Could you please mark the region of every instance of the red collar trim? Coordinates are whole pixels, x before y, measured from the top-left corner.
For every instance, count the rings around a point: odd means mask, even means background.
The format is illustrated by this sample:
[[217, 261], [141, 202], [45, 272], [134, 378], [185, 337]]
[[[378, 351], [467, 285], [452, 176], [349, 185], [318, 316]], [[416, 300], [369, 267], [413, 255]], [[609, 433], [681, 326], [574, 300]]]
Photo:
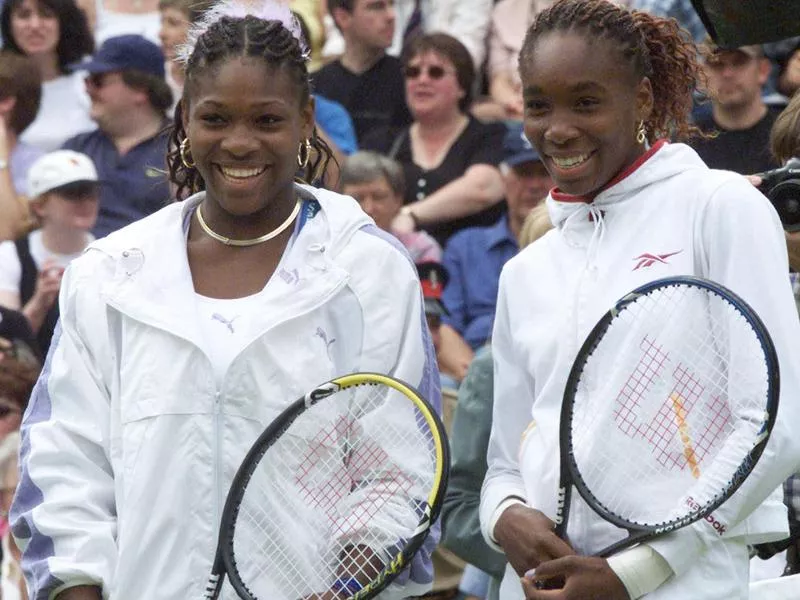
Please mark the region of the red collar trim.
[[551, 195], [554, 200], [561, 202], [591, 203], [598, 194], [607, 189], [615, 185], [630, 175], [667, 143], [667, 140], [662, 139], [657, 141], [643, 154], [639, 157], [630, 165], [614, 177], [604, 186], [591, 195], [585, 196], [577, 196], [562, 192], [557, 188], [551, 189]]

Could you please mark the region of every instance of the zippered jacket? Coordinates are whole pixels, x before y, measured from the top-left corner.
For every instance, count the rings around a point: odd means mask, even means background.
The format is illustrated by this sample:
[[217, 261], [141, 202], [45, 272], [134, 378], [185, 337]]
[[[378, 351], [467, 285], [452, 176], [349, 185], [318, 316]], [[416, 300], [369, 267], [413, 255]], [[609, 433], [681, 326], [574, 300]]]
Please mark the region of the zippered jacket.
[[[670, 276], [699, 276], [718, 282], [743, 298], [765, 322], [779, 356], [781, 394], [777, 422], [762, 458], [740, 489], [708, 518], [649, 543], [668, 562], [676, 575], [646, 598], [654, 598], [746, 598], [747, 572], [746, 549], [742, 550], [743, 566], [731, 557], [745, 545], [786, 537], [787, 517], [778, 487], [800, 464], [800, 439], [795, 430], [800, 420], [800, 326], [789, 280], [786, 242], [777, 214], [767, 199], [741, 176], [731, 172], [710, 170], [687, 145], [660, 142], [589, 202], [552, 191], [546, 202], [555, 228], [509, 261], [502, 272], [492, 343], [495, 367], [495, 399], [486, 478], [482, 489], [481, 520], [484, 536], [491, 541], [489, 525], [500, 503], [514, 495], [553, 519], [557, 506], [559, 474], [559, 423], [561, 402], [570, 368], [584, 339], [598, 320], [622, 295], [652, 280]], [[596, 552], [623, 537], [622, 531], [599, 518], [574, 490], [567, 535], [571, 545], [580, 553]], [[505, 578], [519, 589], [517, 577], [508, 569]]]
[[[116, 600], [184, 600], [202, 597], [215, 553], [220, 515], [233, 475], [256, 437], [289, 404], [320, 383], [351, 372], [368, 371], [393, 375], [416, 387], [439, 410], [441, 405], [435, 356], [428, 334], [416, 270], [399, 243], [376, 227], [351, 198], [305, 186], [296, 187], [303, 200], [302, 227], [262, 294], [263, 308], [252, 320], [252, 340], [232, 362], [219, 386], [199, 338], [195, 294], [186, 254], [186, 234], [193, 211], [205, 196], [201, 192], [94, 243], [65, 273], [60, 296], [61, 324], [22, 424], [21, 477], [11, 517], [32, 599], [46, 600], [68, 587], [85, 584], [102, 586], [104, 597]], [[383, 597], [402, 597], [423, 593], [432, 586], [430, 555], [439, 534], [431, 535], [406, 574]], [[287, 538], [302, 536], [301, 522], [284, 532]], [[236, 598], [227, 583], [222, 597]]]

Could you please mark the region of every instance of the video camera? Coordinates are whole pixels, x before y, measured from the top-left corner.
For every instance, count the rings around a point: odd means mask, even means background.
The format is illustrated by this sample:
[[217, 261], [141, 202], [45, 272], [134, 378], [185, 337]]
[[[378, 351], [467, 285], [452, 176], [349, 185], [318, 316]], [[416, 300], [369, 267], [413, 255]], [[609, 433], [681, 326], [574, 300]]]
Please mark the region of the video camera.
[[777, 212], [785, 231], [792, 232], [800, 231], [800, 158], [795, 157], [791, 159], [782, 167], [758, 174], [762, 181], [758, 189], [770, 200]]

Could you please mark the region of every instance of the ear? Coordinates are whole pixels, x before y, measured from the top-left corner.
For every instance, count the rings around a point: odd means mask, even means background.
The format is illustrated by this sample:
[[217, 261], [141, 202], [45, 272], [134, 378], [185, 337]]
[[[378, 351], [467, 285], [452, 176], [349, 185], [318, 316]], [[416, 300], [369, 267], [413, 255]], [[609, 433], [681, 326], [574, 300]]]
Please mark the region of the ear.
[[768, 80], [771, 73], [772, 67], [772, 63], [766, 57], [758, 58], [759, 62], [758, 66], [759, 72], [759, 83], [763, 86]]
[[348, 28], [352, 17], [350, 12], [345, 9], [341, 7], [336, 7], [331, 11], [331, 15], [333, 19], [335, 24], [340, 31], [344, 31], [347, 27]]
[[30, 210], [40, 222], [46, 214], [44, 209], [47, 202], [48, 194], [46, 193], [36, 198], [31, 198], [29, 201]]
[[0, 116], [9, 115], [13, 110], [16, 104], [17, 98], [14, 96], [9, 96], [0, 100]]
[[183, 98], [179, 101], [181, 108], [181, 120], [184, 131], [188, 131], [189, 115], [189, 106], [187, 102]]
[[308, 101], [301, 109], [301, 125], [302, 139], [305, 140], [311, 138], [316, 124], [315, 115], [315, 100], [313, 96], [310, 96]]
[[636, 94], [636, 101], [637, 121], [647, 121], [653, 110], [654, 104], [654, 95], [651, 80], [647, 77], [643, 77], [637, 85]]

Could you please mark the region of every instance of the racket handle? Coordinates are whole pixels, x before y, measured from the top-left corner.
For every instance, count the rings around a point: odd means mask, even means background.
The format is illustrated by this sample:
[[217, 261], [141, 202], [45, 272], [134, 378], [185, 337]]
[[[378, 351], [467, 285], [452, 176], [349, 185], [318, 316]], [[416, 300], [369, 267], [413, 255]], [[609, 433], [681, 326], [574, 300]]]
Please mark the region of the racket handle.
[[202, 599], [205, 600], [217, 600], [220, 594], [224, 577], [222, 574], [212, 573], [209, 577]]

